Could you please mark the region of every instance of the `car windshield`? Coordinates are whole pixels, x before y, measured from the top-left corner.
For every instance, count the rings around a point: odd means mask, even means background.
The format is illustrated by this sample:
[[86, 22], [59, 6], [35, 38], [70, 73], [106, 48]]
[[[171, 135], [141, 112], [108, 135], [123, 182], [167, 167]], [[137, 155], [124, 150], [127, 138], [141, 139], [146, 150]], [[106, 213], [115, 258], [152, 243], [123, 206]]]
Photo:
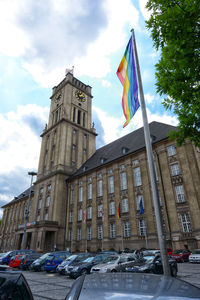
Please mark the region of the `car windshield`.
[[86, 258], [83, 262], [85, 263], [86, 262], [92, 262], [94, 258], [95, 257], [90, 257]]
[[41, 261], [47, 258], [48, 257], [50, 253], [47, 253], [41, 256], [41, 257], [36, 260], [37, 261]]
[[179, 254], [183, 252], [183, 250], [174, 250], [173, 254]]
[[143, 261], [146, 263], [150, 263], [154, 260], [155, 256], [151, 255], [149, 256], [145, 256], [142, 258], [142, 262]]
[[118, 256], [108, 256], [108, 257], [104, 259], [102, 263], [105, 264], [113, 263], [120, 257]]
[[200, 254], [200, 249], [196, 249], [192, 251], [192, 254]]
[[78, 255], [72, 255], [68, 257], [65, 261], [70, 261], [74, 260], [77, 256]]
[[4, 253], [2, 257], [3, 258], [10, 254], [12, 252], [10, 251], [5, 253]]

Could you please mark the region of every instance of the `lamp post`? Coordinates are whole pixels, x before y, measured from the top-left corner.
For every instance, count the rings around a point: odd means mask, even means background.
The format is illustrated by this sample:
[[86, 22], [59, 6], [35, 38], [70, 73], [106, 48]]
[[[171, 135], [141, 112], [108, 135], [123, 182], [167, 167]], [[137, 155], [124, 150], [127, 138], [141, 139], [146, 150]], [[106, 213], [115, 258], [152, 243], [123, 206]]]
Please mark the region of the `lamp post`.
[[28, 172], [28, 175], [31, 175], [31, 182], [30, 187], [28, 200], [27, 207], [25, 211], [25, 218], [24, 231], [22, 241], [22, 249], [23, 251], [24, 247], [25, 242], [26, 234], [27, 225], [29, 217], [30, 204], [31, 196], [31, 189], [33, 180], [33, 176], [35, 176], [38, 174], [35, 172]]

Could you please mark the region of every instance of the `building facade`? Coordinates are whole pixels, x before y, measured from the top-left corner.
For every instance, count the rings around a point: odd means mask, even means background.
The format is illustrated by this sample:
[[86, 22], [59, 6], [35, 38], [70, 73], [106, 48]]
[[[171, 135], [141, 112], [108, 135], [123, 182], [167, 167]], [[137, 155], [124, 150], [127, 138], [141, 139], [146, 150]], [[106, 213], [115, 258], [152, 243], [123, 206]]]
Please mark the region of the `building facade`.
[[[143, 127], [97, 150], [95, 140], [97, 135], [92, 120], [92, 100], [91, 87], [84, 84], [68, 73], [63, 81], [57, 86], [53, 88], [49, 120], [41, 136], [42, 140], [37, 179], [32, 189], [31, 205], [25, 245], [39, 252], [52, 251], [55, 244], [59, 250], [66, 249], [73, 251], [83, 251], [114, 250], [148, 248], [158, 248], [157, 232], [144, 139]], [[168, 133], [176, 127], [156, 122], [151, 122], [150, 129], [157, 181], [157, 189], [159, 197], [167, 246], [176, 249], [187, 247], [191, 249], [200, 247], [200, 151], [188, 142], [180, 147], [168, 139]], [[22, 240], [24, 224], [24, 215], [27, 204], [29, 189], [4, 206], [4, 210], [0, 235], [1, 250], [20, 249]]]

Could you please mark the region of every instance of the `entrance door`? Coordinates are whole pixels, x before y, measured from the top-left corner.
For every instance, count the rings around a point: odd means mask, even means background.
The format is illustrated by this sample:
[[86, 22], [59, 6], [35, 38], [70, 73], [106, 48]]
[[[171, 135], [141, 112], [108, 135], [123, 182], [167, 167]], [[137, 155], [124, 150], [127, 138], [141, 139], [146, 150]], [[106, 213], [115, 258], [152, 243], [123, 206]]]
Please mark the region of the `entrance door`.
[[54, 240], [55, 232], [51, 231], [47, 231], [45, 235], [45, 241], [44, 250], [48, 252], [53, 250], [54, 244]]

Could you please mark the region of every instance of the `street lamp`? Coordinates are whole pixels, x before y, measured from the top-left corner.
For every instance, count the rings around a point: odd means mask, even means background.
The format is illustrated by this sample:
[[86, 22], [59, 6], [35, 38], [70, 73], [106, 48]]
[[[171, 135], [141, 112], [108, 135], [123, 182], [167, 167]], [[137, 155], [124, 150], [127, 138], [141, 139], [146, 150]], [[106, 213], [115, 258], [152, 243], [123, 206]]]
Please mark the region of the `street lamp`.
[[31, 193], [31, 189], [33, 180], [33, 176], [35, 176], [38, 174], [35, 172], [28, 172], [28, 175], [31, 175], [31, 182], [29, 191], [29, 195], [28, 200], [27, 207], [25, 211], [25, 218], [24, 231], [22, 241], [22, 250], [24, 249], [24, 245], [26, 236], [27, 222], [28, 224], [29, 214], [30, 207]]

